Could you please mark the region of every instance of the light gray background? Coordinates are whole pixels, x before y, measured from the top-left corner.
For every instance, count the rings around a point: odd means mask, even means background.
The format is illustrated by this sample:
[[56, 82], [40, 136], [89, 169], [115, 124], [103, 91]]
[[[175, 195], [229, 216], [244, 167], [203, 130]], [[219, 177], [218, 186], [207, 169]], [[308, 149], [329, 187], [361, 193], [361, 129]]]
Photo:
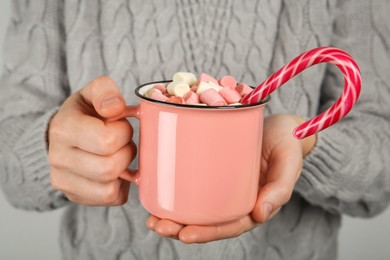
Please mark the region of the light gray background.
[[[52, 259], [61, 259], [58, 244], [59, 222], [63, 209], [52, 212], [44, 213], [28, 212], [12, 208], [7, 202], [2, 192], [0, 192], [0, 260], [12, 260], [27, 259], [31, 260]], [[390, 259], [390, 209], [381, 215], [372, 219], [355, 219], [344, 216], [340, 237], [339, 259], [342, 260], [386, 260]], [[0, 0], [0, 44], [3, 45], [3, 43], [10, 12], [10, 1]], [[2, 51], [0, 54], [0, 64], [2, 64]]]

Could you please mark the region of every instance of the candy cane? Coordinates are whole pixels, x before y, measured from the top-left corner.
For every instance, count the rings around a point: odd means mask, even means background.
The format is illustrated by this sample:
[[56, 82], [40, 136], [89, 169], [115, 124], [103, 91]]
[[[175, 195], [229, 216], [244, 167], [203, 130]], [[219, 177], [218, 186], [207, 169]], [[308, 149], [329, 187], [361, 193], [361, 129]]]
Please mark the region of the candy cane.
[[316, 64], [327, 62], [337, 65], [344, 75], [344, 89], [342, 94], [334, 105], [319, 115], [307, 121], [296, 128], [293, 133], [297, 138], [301, 139], [314, 134], [340, 121], [352, 108], [356, 102], [359, 96], [361, 87], [361, 77], [359, 67], [349, 54], [339, 49], [331, 47], [320, 47], [309, 51], [300, 55], [280, 69], [243, 98], [241, 103], [246, 104], [253, 104], [262, 100], [286, 82], [304, 70]]

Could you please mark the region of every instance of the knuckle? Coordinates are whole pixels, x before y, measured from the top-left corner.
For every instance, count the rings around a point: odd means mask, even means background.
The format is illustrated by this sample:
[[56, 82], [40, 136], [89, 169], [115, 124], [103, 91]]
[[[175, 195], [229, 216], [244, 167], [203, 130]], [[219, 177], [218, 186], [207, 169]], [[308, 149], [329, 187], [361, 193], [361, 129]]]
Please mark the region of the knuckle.
[[92, 83], [94, 85], [99, 85], [103, 83], [103, 84], [106, 83], [106, 84], [109, 83], [114, 83], [113, 79], [110, 77], [106, 75], [101, 75], [103, 76], [100, 76], [93, 80]]
[[62, 161], [61, 156], [57, 152], [49, 150], [48, 157], [49, 165], [53, 166], [54, 167], [60, 167], [62, 165]]
[[288, 188], [282, 188], [279, 190], [280, 196], [282, 199], [282, 201], [284, 204], [288, 202], [290, 199], [292, 195], [292, 190]]
[[99, 77], [95, 79], [90, 82], [89, 86], [91, 90], [92, 94], [93, 93], [97, 90], [95, 89], [98, 89], [101, 84], [101, 77]]
[[92, 93], [96, 93], [94, 92], [97, 91], [102, 87], [100, 86], [106, 85], [110, 85], [115, 84], [113, 78], [112, 80], [109, 76], [103, 75], [104, 76], [100, 76], [92, 81], [90, 84], [91, 90], [92, 88]]
[[49, 129], [49, 135], [50, 139], [56, 138], [57, 137], [62, 136], [63, 132], [62, 130], [63, 128], [63, 121], [58, 119], [57, 115], [56, 117], [55, 115], [51, 121], [50, 120]]
[[52, 172], [51, 171], [50, 178], [50, 182], [52, 187], [56, 190], [61, 190], [61, 185], [59, 180], [58, 179], [57, 175]]
[[65, 193], [64, 194], [69, 201], [76, 203], [78, 202], [78, 199], [75, 197], [69, 194]]
[[98, 173], [99, 177], [102, 181], [107, 182], [112, 181], [116, 179], [115, 172], [116, 174], [116, 165], [112, 158], [110, 158], [106, 160], [102, 160], [99, 166], [98, 167]]
[[104, 204], [109, 205], [114, 204], [116, 201], [118, 197], [118, 189], [116, 184], [115, 186], [115, 182], [108, 184], [104, 191], [102, 195], [102, 200]]
[[[72, 112], [68, 109], [69, 110], [63, 110], [65, 111], [61, 113], [61, 116], [60, 116], [56, 119], [58, 128], [59, 131], [64, 129], [65, 128], [66, 130], [66, 126], [73, 124], [74, 120], [74, 113]], [[62, 131], [59, 133], [68, 132], [66, 131]]]
[[68, 130], [68, 126], [72, 125], [73, 116], [72, 118], [72, 116], [67, 114], [68, 113], [63, 113], [59, 114], [60, 112], [50, 121], [48, 132], [49, 142], [49, 144], [60, 142], [63, 142], [69, 140], [69, 135], [72, 131]]
[[101, 153], [105, 155], [112, 155], [116, 150], [118, 139], [114, 132], [105, 131], [99, 135], [98, 141]]

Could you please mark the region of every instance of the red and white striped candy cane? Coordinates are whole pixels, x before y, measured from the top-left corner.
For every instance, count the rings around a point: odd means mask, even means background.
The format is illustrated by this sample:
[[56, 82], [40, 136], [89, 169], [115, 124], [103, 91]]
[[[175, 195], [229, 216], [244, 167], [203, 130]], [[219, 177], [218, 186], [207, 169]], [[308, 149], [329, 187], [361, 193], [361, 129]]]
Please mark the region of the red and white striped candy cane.
[[242, 99], [241, 103], [246, 104], [253, 104], [262, 100], [286, 82], [304, 70], [316, 64], [327, 62], [337, 65], [344, 75], [344, 89], [342, 94], [334, 105], [319, 115], [307, 121], [296, 128], [293, 133], [297, 138], [301, 139], [314, 134], [336, 123], [344, 117], [352, 108], [359, 96], [361, 87], [361, 77], [359, 67], [350, 55], [344, 51], [333, 47], [319, 47], [302, 54], [297, 57], [289, 63], [284, 66], [262, 83], [255, 88], [252, 92], [248, 94]]

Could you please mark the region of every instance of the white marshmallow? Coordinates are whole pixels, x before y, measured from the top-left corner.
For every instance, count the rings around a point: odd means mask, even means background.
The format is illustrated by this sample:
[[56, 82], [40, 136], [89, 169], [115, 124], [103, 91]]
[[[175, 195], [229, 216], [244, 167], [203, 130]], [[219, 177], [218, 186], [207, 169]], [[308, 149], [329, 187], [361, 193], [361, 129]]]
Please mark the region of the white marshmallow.
[[190, 86], [192, 86], [196, 84], [197, 83], [197, 79], [195, 75], [193, 73], [185, 72], [176, 72], [173, 77], [173, 81], [184, 82], [185, 82]]
[[199, 95], [203, 92], [211, 88], [215, 89], [218, 93], [222, 87], [212, 82], [207, 82], [201, 81], [196, 91], [197, 94]]
[[146, 97], [151, 98], [153, 94], [154, 93], [159, 92], [161, 94], [163, 93], [159, 90], [154, 88], [150, 88], [152, 89], [147, 90], [144, 95]]
[[223, 90], [223, 87], [211, 81], [206, 82], [209, 84], [215, 89], [219, 92], [222, 88]]
[[190, 87], [186, 82], [178, 81], [173, 81], [167, 86], [167, 90], [169, 94], [180, 97], [183, 97], [186, 93], [190, 91]]

